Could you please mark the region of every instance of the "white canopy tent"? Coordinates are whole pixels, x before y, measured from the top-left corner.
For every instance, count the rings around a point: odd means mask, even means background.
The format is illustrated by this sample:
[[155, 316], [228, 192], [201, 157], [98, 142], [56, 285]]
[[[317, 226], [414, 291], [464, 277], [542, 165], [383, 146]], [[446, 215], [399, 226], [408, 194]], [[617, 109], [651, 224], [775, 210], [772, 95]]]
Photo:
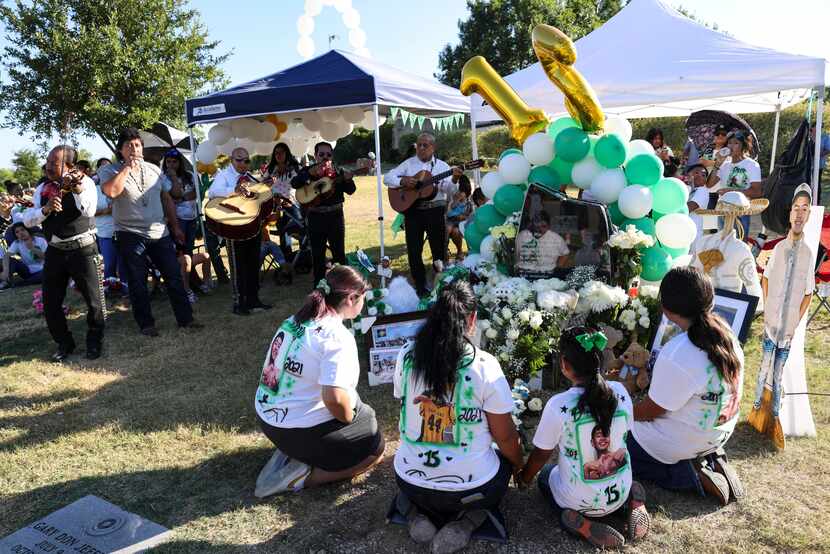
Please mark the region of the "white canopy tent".
[[[594, 89], [606, 114], [629, 118], [648, 117], [685, 116], [702, 108], [744, 113], [779, 111], [808, 97], [812, 88], [819, 88], [819, 97], [823, 99], [827, 62], [823, 59], [785, 53], [749, 44], [708, 28], [684, 16], [660, 0], [634, 0], [603, 25], [575, 43], [577, 54], [576, 67]], [[561, 92], [553, 86], [538, 62], [504, 78], [530, 107], [542, 109], [551, 116], [566, 113]], [[472, 96], [472, 116], [478, 122], [496, 121], [500, 118], [477, 94]], [[817, 119], [821, 123], [822, 105], [819, 101]], [[816, 164], [813, 182], [816, 187], [818, 173]]]
[[380, 147], [379, 116], [389, 115], [391, 107], [400, 107], [418, 115], [441, 116], [470, 112], [470, 103], [459, 91], [431, 79], [420, 77], [349, 52], [332, 50], [318, 57], [270, 75], [205, 96], [187, 100], [186, 111], [188, 127], [246, 117], [262, 117], [270, 114], [287, 115], [299, 121], [303, 114], [325, 109], [348, 107], [359, 107], [373, 111], [375, 137], [379, 232], [381, 257], [384, 252], [383, 195]]

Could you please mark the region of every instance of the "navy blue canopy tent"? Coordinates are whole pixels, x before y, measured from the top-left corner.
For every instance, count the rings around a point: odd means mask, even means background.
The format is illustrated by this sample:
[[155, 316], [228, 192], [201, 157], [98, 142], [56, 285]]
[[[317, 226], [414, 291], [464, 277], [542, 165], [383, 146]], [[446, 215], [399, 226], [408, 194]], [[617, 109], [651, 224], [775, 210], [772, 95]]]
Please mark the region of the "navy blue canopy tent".
[[186, 115], [188, 127], [240, 118], [261, 117], [271, 114], [297, 114], [330, 108], [353, 107], [371, 108], [374, 113], [376, 164], [381, 255], [384, 251], [382, 185], [380, 146], [378, 123], [380, 116], [389, 114], [391, 107], [403, 108], [410, 112], [427, 116], [442, 116], [458, 113], [470, 113], [470, 101], [457, 90], [431, 79], [413, 75], [355, 54], [338, 50], [332, 50], [318, 57], [270, 75], [211, 94], [186, 101]]

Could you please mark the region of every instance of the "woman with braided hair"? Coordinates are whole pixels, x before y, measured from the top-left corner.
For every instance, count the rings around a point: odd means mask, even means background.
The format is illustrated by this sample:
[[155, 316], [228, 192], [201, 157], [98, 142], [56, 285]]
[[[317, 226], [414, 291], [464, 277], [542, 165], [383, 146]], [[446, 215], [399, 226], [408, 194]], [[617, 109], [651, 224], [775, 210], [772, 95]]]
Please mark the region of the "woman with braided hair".
[[282, 492], [294, 491], [348, 479], [370, 469], [382, 460], [385, 445], [372, 408], [361, 401], [356, 390], [360, 373], [357, 345], [353, 335], [342, 323], [360, 314], [369, 285], [359, 273], [349, 266], [337, 266], [328, 272], [308, 296], [299, 311], [280, 325], [268, 348], [255, 398], [255, 408], [263, 432], [278, 448], [259, 475], [255, 492], [256, 496], [263, 497]]
[[634, 406], [635, 422], [627, 442], [635, 477], [652, 481], [664, 488], [672, 490], [695, 490], [702, 496], [713, 496], [723, 505], [727, 504], [731, 496], [737, 499], [743, 495], [743, 488], [735, 470], [727, 461], [723, 447], [733, 432], [738, 419], [744, 372], [744, 356], [738, 341], [727, 324], [713, 311], [714, 289], [708, 276], [693, 267], [679, 267], [668, 272], [661, 283], [660, 298], [664, 315], [682, 330], [661, 349], [655, 364], [648, 396]]
[[[624, 536], [610, 525], [596, 519], [615, 513], [625, 513], [625, 530], [629, 540], [637, 540], [649, 533], [650, 517], [645, 507], [645, 492], [640, 484], [632, 481], [632, 471], [625, 440], [633, 421], [632, 401], [624, 386], [617, 382], [607, 382], [601, 374], [602, 353], [609, 340], [603, 333], [589, 327], [573, 327], [563, 332], [559, 344], [561, 373], [573, 384], [568, 390], [554, 396], [547, 402], [533, 440], [534, 447], [520, 475], [520, 485], [529, 485], [535, 475], [539, 473], [537, 483], [542, 495], [555, 512], [562, 528], [598, 547], [619, 547], [625, 544]], [[547, 464], [555, 448], [559, 451], [557, 464]]]

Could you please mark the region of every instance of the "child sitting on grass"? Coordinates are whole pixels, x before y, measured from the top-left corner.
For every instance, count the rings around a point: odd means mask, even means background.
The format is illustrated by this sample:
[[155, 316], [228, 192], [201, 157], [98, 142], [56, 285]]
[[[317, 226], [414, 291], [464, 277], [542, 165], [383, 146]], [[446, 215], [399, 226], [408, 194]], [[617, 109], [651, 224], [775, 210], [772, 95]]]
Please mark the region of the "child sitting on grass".
[[[626, 532], [629, 540], [637, 540], [649, 533], [650, 517], [645, 507], [645, 492], [640, 484], [632, 481], [632, 470], [625, 440], [633, 420], [632, 401], [625, 388], [618, 382], [606, 382], [601, 373], [602, 353], [608, 340], [602, 333], [587, 327], [574, 327], [563, 332], [559, 344], [561, 372], [573, 385], [570, 389], [554, 396], [547, 402], [533, 440], [534, 448], [519, 476], [520, 485], [528, 485], [539, 472], [538, 486], [543, 496], [554, 510], [563, 528], [598, 547], [619, 547], [625, 544], [624, 536], [610, 525], [597, 519], [623, 510], [626, 516]], [[557, 465], [546, 465], [556, 447], [559, 451]]]

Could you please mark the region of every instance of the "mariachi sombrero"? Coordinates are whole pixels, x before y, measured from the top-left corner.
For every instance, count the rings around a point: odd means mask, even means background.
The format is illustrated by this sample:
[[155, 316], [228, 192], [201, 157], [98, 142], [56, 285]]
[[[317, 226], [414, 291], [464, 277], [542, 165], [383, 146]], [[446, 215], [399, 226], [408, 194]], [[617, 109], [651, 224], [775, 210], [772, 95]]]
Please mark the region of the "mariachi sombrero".
[[739, 191], [729, 191], [720, 197], [715, 208], [711, 209], [701, 208], [694, 211], [696, 215], [732, 216], [738, 217], [748, 215], [756, 215], [761, 213], [769, 206], [769, 199], [748, 199], [744, 194]]

